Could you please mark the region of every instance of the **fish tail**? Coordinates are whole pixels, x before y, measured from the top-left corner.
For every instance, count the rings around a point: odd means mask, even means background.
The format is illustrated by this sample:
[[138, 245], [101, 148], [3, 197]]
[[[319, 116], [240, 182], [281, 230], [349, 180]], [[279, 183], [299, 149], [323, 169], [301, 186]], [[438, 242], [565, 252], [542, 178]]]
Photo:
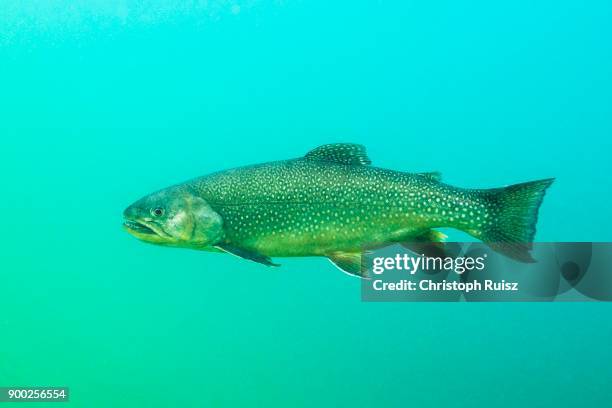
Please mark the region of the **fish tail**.
[[507, 187], [482, 191], [482, 197], [485, 202], [487, 217], [481, 227], [467, 232], [486, 243], [495, 250], [511, 258], [524, 262], [535, 262], [530, 253], [536, 230], [538, 212], [547, 188], [551, 185], [554, 179], [547, 179], [512, 185]]

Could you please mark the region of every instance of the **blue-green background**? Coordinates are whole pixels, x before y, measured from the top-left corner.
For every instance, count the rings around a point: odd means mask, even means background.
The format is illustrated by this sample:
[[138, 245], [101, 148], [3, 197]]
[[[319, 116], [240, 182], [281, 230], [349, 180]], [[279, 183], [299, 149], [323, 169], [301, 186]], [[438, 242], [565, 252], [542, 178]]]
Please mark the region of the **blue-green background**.
[[345, 276], [323, 259], [289, 259], [272, 269], [227, 256], [149, 246], [134, 239], [121, 230], [121, 212], [130, 202], [156, 189], [212, 171], [250, 163], [295, 157], [324, 142], [349, 141], [365, 144], [375, 165], [409, 171], [441, 170], [447, 182], [466, 187], [489, 187], [551, 176], [558, 177], [541, 208], [538, 241], [611, 241], [612, 30], [610, 1], [282, 1], [3, 0], [0, 6], [0, 385], [70, 385], [73, 407], [335, 406], [443, 406], [604, 406], [612, 396], [612, 307], [607, 303], [499, 304], [362, 304], [358, 281]]

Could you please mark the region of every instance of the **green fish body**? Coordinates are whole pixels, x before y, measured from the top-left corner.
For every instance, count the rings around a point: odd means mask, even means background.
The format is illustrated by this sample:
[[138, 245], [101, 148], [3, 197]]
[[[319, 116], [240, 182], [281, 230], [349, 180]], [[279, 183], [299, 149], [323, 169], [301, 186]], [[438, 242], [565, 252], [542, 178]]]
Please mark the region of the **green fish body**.
[[[444, 236], [432, 229], [442, 227], [459, 229], [490, 244], [493, 248], [522, 261], [532, 261], [529, 252], [534, 235], [538, 210], [547, 187], [552, 183], [552, 179], [520, 184], [504, 188], [481, 190], [462, 189], [441, 183], [438, 173], [405, 173], [371, 166], [363, 146], [351, 144], [333, 144], [319, 147], [301, 158], [250, 166], [214, 173], [162, 191], [146, 197], [127, 209], [128, 230], [141, 239], [156, 243], [228, 252], [244, 258], [271, 265], [271, 257], [323, 256], [329, 258], [344, 271], [361, 277], [365, 272], [361, 263], [362, 250], [370, 246], [416, 241], [440, 241]], [[139, 224], [138, 214], [149, 214], [157, 208], [165, 213], [169, 201], [183, 195], [201, 200], [207, 205], [207, 215], [214, 214], [216, 232], [205, 239], [194, 232], [190, 236], [183, 231], [183, 240], [152, 241], [128, 228]], [[177, 236], [164, 229], [169, 221], [155, 225], [169, 237]], [[194, 219], [191, 224], [198, 225], [198, 219]]]

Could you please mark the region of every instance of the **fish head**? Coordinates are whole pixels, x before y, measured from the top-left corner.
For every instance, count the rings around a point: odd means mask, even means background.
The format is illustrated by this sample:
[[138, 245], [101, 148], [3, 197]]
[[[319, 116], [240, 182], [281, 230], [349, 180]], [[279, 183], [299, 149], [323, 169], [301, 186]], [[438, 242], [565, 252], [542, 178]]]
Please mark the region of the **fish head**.
[[211, 208], [209, 204], [202, 198], [198, 196], [188, 188], [183, 186], [176, 186], [156, 192], [146, 196], [135, 202], [124, 210], [124, 227], [130, 234], [143, 241], [160, 245], [202, 248], [213, 245], [220, 240], [223, 234], [223, 224], [221, 216]]

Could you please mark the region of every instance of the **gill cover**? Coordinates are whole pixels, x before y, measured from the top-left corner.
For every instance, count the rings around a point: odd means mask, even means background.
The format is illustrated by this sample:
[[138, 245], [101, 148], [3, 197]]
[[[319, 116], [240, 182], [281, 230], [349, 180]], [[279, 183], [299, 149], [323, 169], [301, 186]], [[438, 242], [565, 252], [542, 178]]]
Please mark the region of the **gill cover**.
[[185, 215], [189, 217], [192, 224], [191, 233], [191, 237], [187, 238], [191, 242], [196, 245], [210, 245], [219, 241], [223, 235], [223, 221], [220, 215], [212, 209], [208, 203], [203, 198], [191, 195], [186, 199], [188, 208], [186, 212], [177, 214], [177, 216]]

